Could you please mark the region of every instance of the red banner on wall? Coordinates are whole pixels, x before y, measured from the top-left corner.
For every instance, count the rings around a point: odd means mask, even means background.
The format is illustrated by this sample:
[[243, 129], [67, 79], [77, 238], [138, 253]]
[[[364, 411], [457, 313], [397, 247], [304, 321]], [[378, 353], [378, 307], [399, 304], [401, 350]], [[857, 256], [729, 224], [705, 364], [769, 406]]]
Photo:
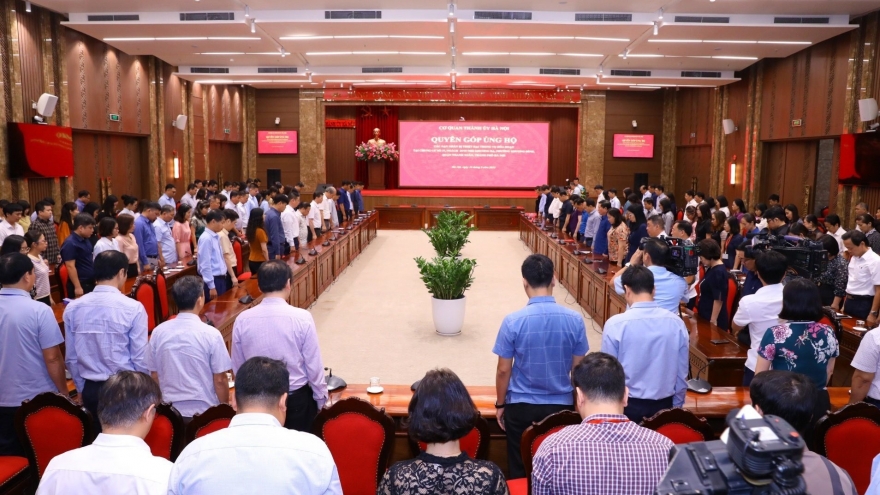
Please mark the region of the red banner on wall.
[[574, 90], [530, 90], [508, 89], [468, 89], [462, 90], [436, 89], [355, 89], [350, 91], [340, 88], [338, 89], [325, 89], [324, 101], [355, 101], [378, 102], [382, 101], [407, 102], [525, 102], [548, 103], [580, 103], [580, 91]]
[[325, 128], [356, 128], [356, 119], [325, 119]]

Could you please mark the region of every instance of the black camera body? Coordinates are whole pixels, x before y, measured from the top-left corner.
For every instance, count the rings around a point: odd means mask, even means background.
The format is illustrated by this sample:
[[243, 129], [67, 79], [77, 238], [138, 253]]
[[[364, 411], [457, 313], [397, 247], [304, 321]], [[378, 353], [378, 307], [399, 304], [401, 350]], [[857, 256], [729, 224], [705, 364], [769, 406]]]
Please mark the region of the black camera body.
[[753, 419], [738, 418], [731, 414], [728, 421], [729, 433], [727, 444], [720, 440], [677, 445], [671, 450], [669, 467], [654, 494], [659, 495], [778, 494], [793, 495], [806, 494], [806, 485], [801, 475], [803, 471], [802, 457], [805, 443], [800, 434], [781, 418], [771, 415]]
[[826, 271], [828, 259], [827, 252], [821, 242], [792, 236], [777, 236], [767, 233], [759, 233], [752, 238], [752, 245], [746, 249], [751, 249], [752, 253], [765, 252], [771, 250], [781, 253], [786, 257], [789, 268], [793, 269], [799, 276], [810, 279], [817, 277]]
[[678, 276], [683, 277], [695, 276], [698, 273], [700, 261], [699, 259], [700, 249], [689, 240], [685, 240], [669, 237], [656, 238], [646, 237], [642, 237], [640, 244], [640, 249], [643, 249], [644, 245], [652, 239], [656, 239], [665, 242], [669, 248], [669, 257], [665, 265], [666, 269]]

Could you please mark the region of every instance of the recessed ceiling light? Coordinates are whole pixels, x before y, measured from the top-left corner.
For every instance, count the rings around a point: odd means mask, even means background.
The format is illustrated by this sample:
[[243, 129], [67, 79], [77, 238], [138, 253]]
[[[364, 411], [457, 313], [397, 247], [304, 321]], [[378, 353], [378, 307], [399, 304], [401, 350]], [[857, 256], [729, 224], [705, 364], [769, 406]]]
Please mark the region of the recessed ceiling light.
[[655, 43], [702, 43], [704, 40], [692, 39], [649, 39], [648, 42]]
[[714, 56], [711, 58], [716, 59], [738, 60], [758, 60], [758, 57], [746, 56]]

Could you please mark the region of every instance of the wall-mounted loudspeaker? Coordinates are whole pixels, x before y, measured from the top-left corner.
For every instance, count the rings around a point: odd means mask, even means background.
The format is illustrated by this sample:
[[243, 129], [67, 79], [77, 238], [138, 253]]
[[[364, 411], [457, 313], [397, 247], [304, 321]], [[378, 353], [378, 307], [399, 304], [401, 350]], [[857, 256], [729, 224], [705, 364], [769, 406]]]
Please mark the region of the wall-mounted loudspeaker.
[[174, 121], [172, 125], [176, 128], [180, 130], [185, 130], [188, 118], [186, 115], [178, 115], [176, 119]]
[[47, 93], [43, 93], [39, 98], [35, 108], [39, 114], [45, 117], [50, 117], [53, 115], [58, 99], [58, 97]]
[[722, 123], [724, 134], [727, 135], [731, 134], [737, 130], [737, 129], [733, 120], [731, 119], [724, 119]]
[[880, 111], [877, 100], [873, 98], [859, 100], [859, 112], [861, 121], [865, 122], [873, 120], [877, 118]]

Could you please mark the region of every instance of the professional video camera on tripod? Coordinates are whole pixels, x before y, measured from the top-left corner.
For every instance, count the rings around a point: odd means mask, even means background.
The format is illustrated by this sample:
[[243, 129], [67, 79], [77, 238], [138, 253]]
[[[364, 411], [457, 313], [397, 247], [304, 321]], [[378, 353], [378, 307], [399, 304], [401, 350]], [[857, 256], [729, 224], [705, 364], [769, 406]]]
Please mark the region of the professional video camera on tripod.
[[655, 490], [655, 495], [799, 495], [806, 494], [806, 485], [802, 475], [804, 467], [801, 461], [805, 445], [803, 438], [787, 422], [776, 416], [768, 415], [761, 417], [750, 405], [728, 415], [728, 432], [726, 444], [723, 440], [676, 445], [670, 452], [670, 461], [667, 471]]
[[652, 239], [656, 239], [665, 242], [670, 250], [668, 259], [665, 267], [670, 272], [681, 277], [687, 277], [695, 275], [699, 269], [699, 248], [693, 244], [690, 240], [685, 240], [669, 237], [656, 238], [648, 237], [642, 237], [640, 244], [640, 249], [644, 249], [644, 245]]
[[793, 269], [799, 276], [810, 279], [817, 277], [826, 271], [828, 259], [827, 254], [821, 242], [792, 236], [775, 236], [766, 232], [752, 236], [752, 244], [749, 248], [753, 253], [771, 250], [779, 252], [786, 257], [789, 268]]

